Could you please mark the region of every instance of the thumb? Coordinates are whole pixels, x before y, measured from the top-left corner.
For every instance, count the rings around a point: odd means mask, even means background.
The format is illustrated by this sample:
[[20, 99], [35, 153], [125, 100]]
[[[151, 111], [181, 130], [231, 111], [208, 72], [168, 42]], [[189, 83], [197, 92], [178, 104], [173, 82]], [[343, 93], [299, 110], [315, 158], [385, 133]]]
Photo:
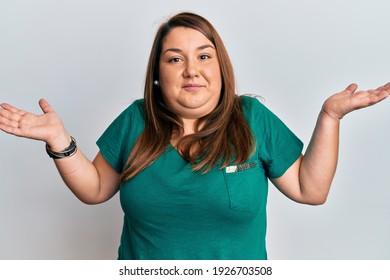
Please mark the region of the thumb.
[[357, 90], [358, 86], [356, 83], [353, 83], [349, 85], [345, 90], [350, 91], [352, 93], [353, 93]]
[[54, 112], [53, 108], [50, 105], [46, 100], [42, 98], [42, 99], [39, 100], [39, 105], [43, 112], [45, 113]]

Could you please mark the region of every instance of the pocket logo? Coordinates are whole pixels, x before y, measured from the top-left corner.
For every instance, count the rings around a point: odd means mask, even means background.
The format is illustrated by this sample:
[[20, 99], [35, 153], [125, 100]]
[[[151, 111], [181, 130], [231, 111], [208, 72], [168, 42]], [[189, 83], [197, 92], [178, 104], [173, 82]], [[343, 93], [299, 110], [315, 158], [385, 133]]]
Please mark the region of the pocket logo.
[[257, 162], [249, 162], [251, 163], [247, 163], [236, 165], [227, 166], [225, 169], [226, 171], [226, 173], [231, 173], [240, 172], [253, 168], [257, 166]]

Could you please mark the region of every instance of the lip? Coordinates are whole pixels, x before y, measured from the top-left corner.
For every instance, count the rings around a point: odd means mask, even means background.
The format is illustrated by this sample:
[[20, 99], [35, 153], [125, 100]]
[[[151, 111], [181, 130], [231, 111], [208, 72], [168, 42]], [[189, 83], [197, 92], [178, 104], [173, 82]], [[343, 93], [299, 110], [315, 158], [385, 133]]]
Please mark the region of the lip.
[[198, 89], [204, 86], [197, 84], [186, 84], [182, 86], [182, 88], [187, 89]]

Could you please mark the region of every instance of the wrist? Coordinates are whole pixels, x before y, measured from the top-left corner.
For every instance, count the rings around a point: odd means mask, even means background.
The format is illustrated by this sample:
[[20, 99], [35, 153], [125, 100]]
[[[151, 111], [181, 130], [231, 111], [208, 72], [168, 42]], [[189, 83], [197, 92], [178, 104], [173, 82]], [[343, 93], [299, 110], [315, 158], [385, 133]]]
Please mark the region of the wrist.
[[77, 150], [77, 146], [76, 141], [73, 137], [69, 137], [71, 138], [71, 141], [68, 147], [63, 150], [59, 152], [53, 151], [46, 143], [46, 151], [49, 156], [54, 159], [60, 159], [64, 158], [69, 157], [75, 154]]
[[46, 141], [46, 145], [50, 148], [50, 150], [54, 152], [58, 152], [62, 151], [68, 147], [69, 147], [70, 144], [72, 140], [70, 135], [65, 131], [58, 133], [53, 139]]
[[326, 123], [332, 125], [339, 125], [341, 118], [338, 117], [338, 116], [331, 114], [322, 108], [319, 115], [319, 120], [320, 118], [321, 122]]
[[339, 102], [336, 97], [339, 95], [333, 95], [324, 102], [321, 109], [321, 114], [325, 115], [325, 117], [332, 119], [336, 120], [334, 121], [338, 121], [340, 120], [344, 117], [345, 113], [343, 109], [341, 108], [340, 107]]

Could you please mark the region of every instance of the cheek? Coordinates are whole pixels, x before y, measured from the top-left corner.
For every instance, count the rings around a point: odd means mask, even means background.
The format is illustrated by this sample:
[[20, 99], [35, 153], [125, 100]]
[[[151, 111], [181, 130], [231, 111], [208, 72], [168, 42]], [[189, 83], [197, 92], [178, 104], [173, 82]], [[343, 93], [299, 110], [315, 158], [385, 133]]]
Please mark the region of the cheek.
[[211, 78], [214, 83], [221, 83], [222, 75], [221, 76], [221, 71], [220, 67], [218, 63], [214, 63], [213, 65], [209, 65], [211, 66], [207, 69], [207, 73], [210, 78]]
[[209, 74], [210, 79], [209, 80], [210, 83], [213, 89], [213, 90], [217, 90], [221, 91], [222, 87], [222, 77], [220, 72], [218, 67], [218, 69], [216, 69]]
[[163, 98], [166, 103], [170, 101], [170, 100], [174, 100], [178, 96], [179, 90], [178, 91], [176, 84], [175, 86], [175, 82], [167, 80], [162, 81], [164, 82], [160, 82], [160, 90]]
[[180, 75], [171, 71], [168, 73], [169, 72], [162, 73], [161, 71], [159, 80], [160, 84], [160, 87], [162, 91], [167, 91], [177, 88], [177, 87], [179, 84], [180, 79]]

